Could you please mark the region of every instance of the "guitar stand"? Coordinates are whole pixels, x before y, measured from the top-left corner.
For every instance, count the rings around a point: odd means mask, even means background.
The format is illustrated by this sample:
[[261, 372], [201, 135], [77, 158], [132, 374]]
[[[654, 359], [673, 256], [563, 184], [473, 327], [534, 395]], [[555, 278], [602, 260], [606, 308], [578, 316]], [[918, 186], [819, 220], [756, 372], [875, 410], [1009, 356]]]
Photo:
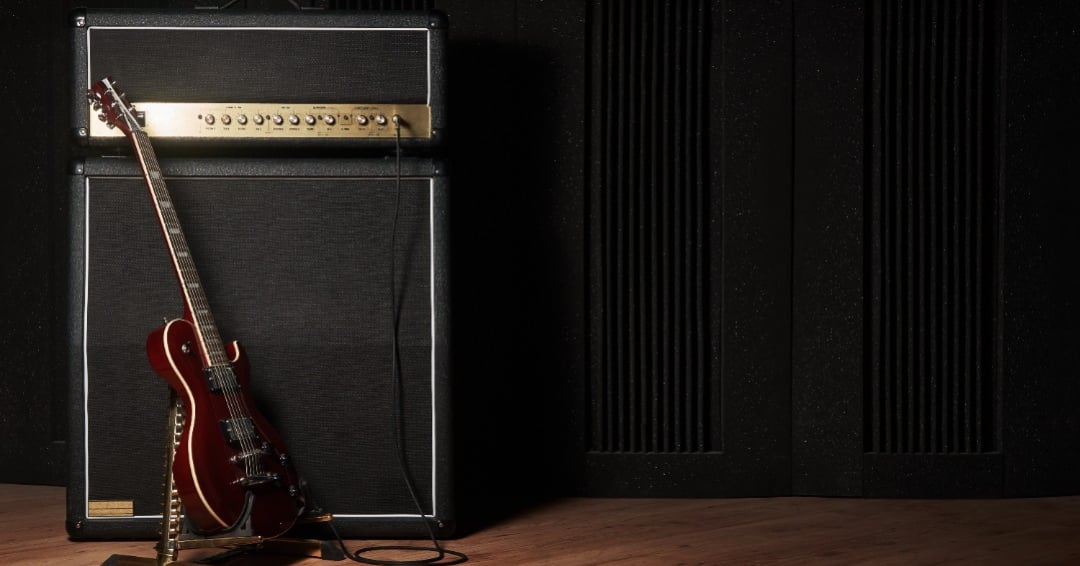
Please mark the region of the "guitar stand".
[[[168, 435], [161, 538], [155, 546], [157, 553], [155, 558], [140, 557], [127, 555], [111, 555], [101, 566], [149, 566], [211, 564], [223, 563], [235, 557], [255, 552], [266, 552], [299, 557], [311, 557], [339, 561], [344, 560], [344, 554], [338, 546], [328, 541], [279, 537], [267, 538], [252, 534], [247, 519], [250, 512], [250, 495], [240, 521], [230, 530], [221, 534], [208, 536], [195, 533], [183, 516], [182, 507], [175, 484], [172, 468], [184, 421], [180, 403], [174, 391], [170, 391], [170, 407], [168, 413]], [[193, 561], [179, 561], [180, 550], [222, 548], [223, 552]], [[332, 519], [328, 513], [299, 518], [302, 523], [325, 523]]]

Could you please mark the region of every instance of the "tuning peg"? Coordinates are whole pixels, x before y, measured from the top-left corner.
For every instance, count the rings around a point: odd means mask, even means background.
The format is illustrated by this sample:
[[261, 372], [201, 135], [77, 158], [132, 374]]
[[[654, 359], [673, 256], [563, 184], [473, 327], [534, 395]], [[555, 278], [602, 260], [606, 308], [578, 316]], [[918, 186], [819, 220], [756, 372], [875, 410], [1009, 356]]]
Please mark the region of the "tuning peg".
[[115, 125], [111, 122], [107, 122], [106, 124], [109, 129], [114, 129], [115, 127]]
[[92, 105], [92, 109], [95, 111], [99, 111], [103, 108], [100, 102], [95, 100]]
[[106, 115], [104, 113], [100, 113], [99, 115], [98, 113], [98, 119], [103, 122], [105, 122], [107, 119]]

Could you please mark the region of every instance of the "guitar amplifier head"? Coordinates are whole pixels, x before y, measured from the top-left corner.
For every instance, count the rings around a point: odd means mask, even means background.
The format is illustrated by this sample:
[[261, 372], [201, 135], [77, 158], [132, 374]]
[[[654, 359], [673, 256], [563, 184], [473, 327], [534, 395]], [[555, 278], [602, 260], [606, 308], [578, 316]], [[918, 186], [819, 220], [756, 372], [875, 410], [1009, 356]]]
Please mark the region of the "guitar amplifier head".
[[109, 75], [120, 84], [148, 134], [159, 144], [246, 146], [298, 145], [387, 148], [399, 142], [406, 147], [436, 146], [444, 136], [445, 110], [444, 105], [446, 18], [439, 13], [291, 12], [256, 13], [108, 11], [81, 10], [72, 15], [74, 64], [72, 121], [77, 142], [106, 147], [125, 143], [123, 135], [97, 120], [83, 93], [95, 82]]

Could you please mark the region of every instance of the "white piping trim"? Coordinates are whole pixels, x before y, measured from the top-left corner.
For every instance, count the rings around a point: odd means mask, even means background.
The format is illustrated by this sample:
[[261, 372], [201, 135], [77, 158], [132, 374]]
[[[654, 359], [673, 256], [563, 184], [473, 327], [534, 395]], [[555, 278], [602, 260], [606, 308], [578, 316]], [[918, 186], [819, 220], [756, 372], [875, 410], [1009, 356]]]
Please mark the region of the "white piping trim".
[[84, 231], [83, 240], [84, 254], [82, 271], [84, 279], [83, 288], [82, 337], [83, 401], [83, 428], [84, 470], [83, 476], [84, 482], [84, 511], [83, 516], [89, 519], [90, 484], [89, 463], [90, 458], [89, 449], [89, 375], [88, 364], [87, 323], [89, 299], [89, 256], [90, 244], [89, 240], [90, 228], [90, 181], [89, 177], [84, 177]]
[[[432, 420], [431, 437], [432, 468], [431, 472], [432, 514], [354, 514], [338, 513], [334, 516], [349, 518], [391, 518], [436, 517], [438, 513], [437, 504], [437, 425], [436, 402], [437, 391], [436, 344], [436, 312], [435, 261], [436, 253], [434, 191], [434, 179], [431, 179], [429, 193], [429, 232], [430, 250], [429, 267], [431, 319], [431, 416]], [[89, 511], [89, 413], [88, 402], [89, 378], [87, 344], [87, 319], [89, 300], [89, 260], [90, 244], [89, 240], [90, 222], [90, 177], [85, 179], [84, 201], [85, 219], [83, 275], [84, 279], [83, 330], [83, 371], [84, 459], [85, 517], [90, 520], [115, 520], [117, 517], [89, 517]], [[130, 519], [160, 519], [162, 515], [136, 515], [125, 518]], [[354, 179], [373, 179], [377, 177], [362, 177], [348, 177]], [[322, 177], [299, 177], [303, 179], [319, 179]], [[114, 178], [109, 175], [101, 178]], [[208, 178], [199, 176], [194, 178]]]
[[437, 516], [437, 445], [437, 432], [436, 381], [437, 375], [436, 338], [437, 334], [436, 323], [436, 307], [435, 262], [436, 252], [434, 190], [434, 177], [429, 182], [429, 282], [430, 288], [431, 338], [431, 437], [432, 451], [431, 474], [432, 514]]

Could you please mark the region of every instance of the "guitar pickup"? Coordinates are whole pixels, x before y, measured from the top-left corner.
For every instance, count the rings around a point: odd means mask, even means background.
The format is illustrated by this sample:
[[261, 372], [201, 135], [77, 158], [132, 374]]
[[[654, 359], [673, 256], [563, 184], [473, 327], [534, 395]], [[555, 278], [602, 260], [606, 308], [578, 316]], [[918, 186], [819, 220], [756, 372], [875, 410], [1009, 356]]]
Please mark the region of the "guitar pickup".
[[243, 441], [257, 436], [253, 421], [248, 417], [238, 418], [222, 419], [220, 423], [224, 437], [229, 444], [238, 444]]
[[239, 389], [239, 384], [236, 376], [231, 366], [211, 366], [204, 369], [204, 373], [207, 380], [208, 387], [211, 392], [228, 391], [235, 391]]

